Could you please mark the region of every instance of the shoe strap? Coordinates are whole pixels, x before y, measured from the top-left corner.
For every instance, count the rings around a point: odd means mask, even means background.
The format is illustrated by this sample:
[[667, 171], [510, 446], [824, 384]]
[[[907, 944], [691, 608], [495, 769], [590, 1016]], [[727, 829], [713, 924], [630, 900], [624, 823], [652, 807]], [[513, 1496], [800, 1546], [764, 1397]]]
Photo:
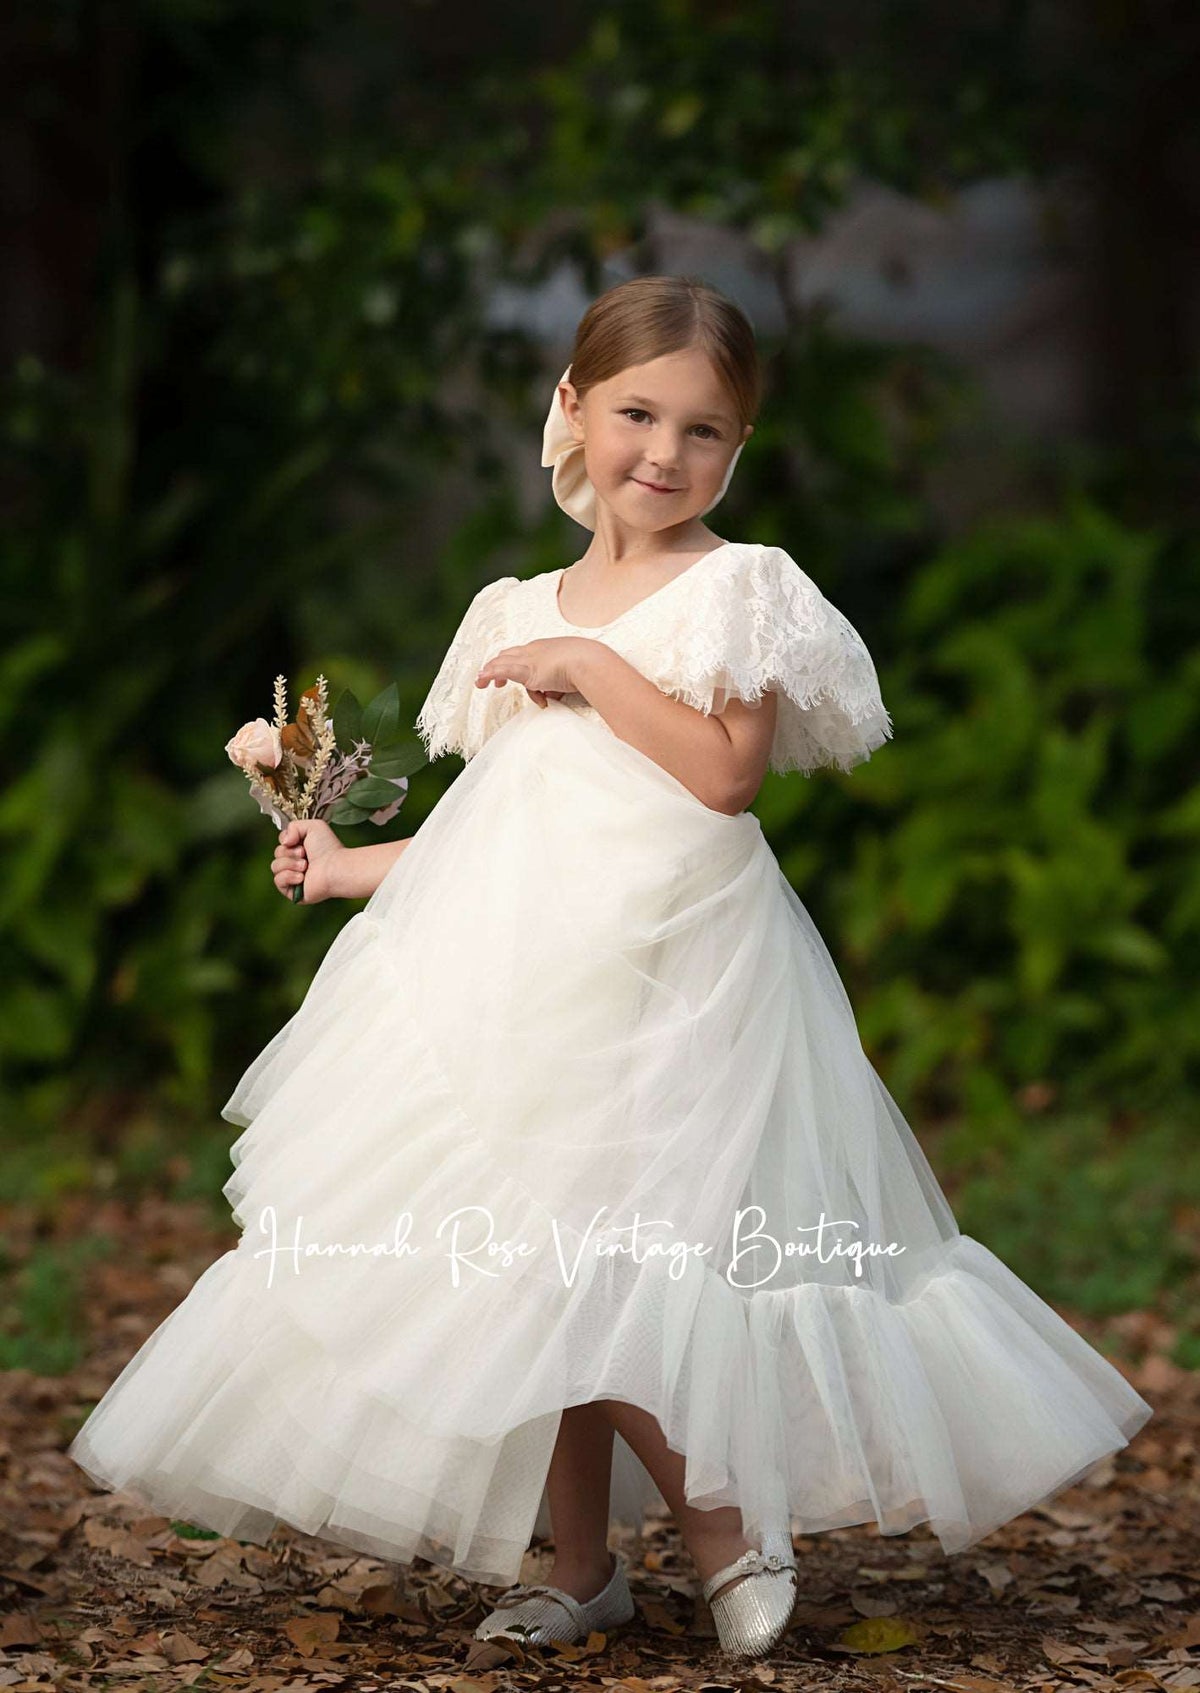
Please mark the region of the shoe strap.
[[549, 1598], [563, 1606], [575, 1627], [582, 1633], [586, 1633], [585, 1622], [580, 1604], [573, 1596], [558, 1588], [547, 1584], [536, 1584], [515, 1587], [502, 1594], [494, 1608], [502, 1609], [515, 1607], [531, 1597], [541, 1595]]
[[765, 1555], [756, 1548], [751, 1549], [707, 1579], [702, 1586], [703, 1597], [708, 1603], [716, 1590], [737, 1576], [796, 1568], [795, 1559], [775, 1553]]
[[[541, 1595], [554, 1599], [564, 1606], [581, 1632], [586, 1632], [581, 1602], [564, 1590], [548, 1584], [514, 1585], [505, 1591], [495, 1603], [494, 1609], [512, 1608], [532, 1596]], [[611, 1586], [616, 1577], [626, 1566], [627, 1560], [623, 1552], [617, 1549], [613, 1551], [614, 1566], [607, 1585]]]

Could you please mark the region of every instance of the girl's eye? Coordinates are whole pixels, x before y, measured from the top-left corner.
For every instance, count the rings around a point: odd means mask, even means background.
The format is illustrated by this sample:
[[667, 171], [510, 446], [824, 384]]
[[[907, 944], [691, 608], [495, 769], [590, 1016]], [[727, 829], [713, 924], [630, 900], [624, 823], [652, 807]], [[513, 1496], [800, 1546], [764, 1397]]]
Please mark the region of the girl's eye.
[[[624, 408], [621, 414], [636, 419], [649, 416], [642, 408]], [[719, 439], [719, 434], [712, 426], [705, 424], [695, 426], [708, 432], [705, 438]]]

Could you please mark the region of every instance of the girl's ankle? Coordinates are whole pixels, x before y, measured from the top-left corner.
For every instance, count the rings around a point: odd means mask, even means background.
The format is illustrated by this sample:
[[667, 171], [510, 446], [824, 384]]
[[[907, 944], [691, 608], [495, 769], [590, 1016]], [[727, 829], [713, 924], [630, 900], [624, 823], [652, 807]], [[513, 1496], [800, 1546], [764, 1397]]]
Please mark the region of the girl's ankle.
[[596, 1560], [572, 1557], [557, 1557], [547, 1578], [549, 1584], [559, 1587], [584, 1603], [598, 1596], [611, 1580], [616, 1568], [616, 1555], [607, 1549], [602, 1559]]
[[[701, 1582], [707, 1581], [720, 1570], [735, 1561], [747, 1551], [753, 1548], [743, 1535], [706, 1543], [696, 1547], [688, 1547]], [[735, 1584], [744, 1577], [739, 1575], [729, 1579]], [[717, 1592], [729, 1591], [728, 1583]]]

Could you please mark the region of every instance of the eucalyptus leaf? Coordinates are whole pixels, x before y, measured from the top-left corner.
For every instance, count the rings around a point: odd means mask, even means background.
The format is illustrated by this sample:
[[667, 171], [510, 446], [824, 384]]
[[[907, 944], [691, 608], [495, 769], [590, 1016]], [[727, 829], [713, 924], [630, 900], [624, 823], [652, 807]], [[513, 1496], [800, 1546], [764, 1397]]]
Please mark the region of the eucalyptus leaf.
[[327, 814], [327, 821], [345, 826], [357, 825], [369, 821], [373, 808], [362, 808], [356, 805], [348, 798], [343, 798], [334, 805]]
[[385, 778], [409, 776], [429, 762], [423, 746], [418, 742], [392, 743], [386, 747], [373, 751], [370, 762], [370, 772], [372, 776]]
[[397, 813], [407, 796], [408, 788], [407, 778], [399, 778], [393, 784], [393, 798], [389, 803], [373, 811], [370, 820], [377, 826], [383, 826]]
[[393, 681], [365, 707], [362, 718], [362, 735], [373, 747], [379, 742], [385, 742], [396, 733], [399, 717], [399, 696], [397, 684]]
[[388, 780], [371, 775], [354, 783], [346, 797], [361, 809], [376, 810], [379, 806], [392, 803], [396, 796], [395, 784]]
[[338, 748], [343, 752], [351, 752], [356, 742], [365, 738], [362, 732], [363, 709], [353, 691], [347, 688], [342, 691], [331, 710]]

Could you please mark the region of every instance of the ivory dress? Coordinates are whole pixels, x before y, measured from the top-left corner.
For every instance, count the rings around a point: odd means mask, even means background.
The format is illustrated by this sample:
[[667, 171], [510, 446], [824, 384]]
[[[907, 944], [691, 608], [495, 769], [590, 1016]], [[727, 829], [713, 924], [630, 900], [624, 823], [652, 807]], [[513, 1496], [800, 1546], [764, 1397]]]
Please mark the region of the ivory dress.
[[[277, 1521], [401, 1563], [423, 1556], [484, 1583], [514, 1583], [533, 1532], [550, 1532], [544, 1484], [563, 1408], [610, 1396], [646, 1408], [686, 1460], [690, 1501], [740, 1507], [748, 1537], [770, 1552], [800, 1534], [871, 1521], [890, 1536], [927, 1521], [947, 1554], [966, 1548], [1124, 1446], [1153, 1412], [1122, 1375], [981, 1243], [961, 1232], [916, 1139], [862, 1049], [850, 1003], [825, 945], [750, 813], [721, 814], [626, 742], [577, 694], [539, 708], [519, 684], [475, 688], [477, 669], [502, 647], [570, 632], [603, 641], [663, 690], [705, 712], [779, 691], [773, 769], [854, 768], [893, 732], [871, 659], [857, 631], [781, 548], [727, 541], [602, 629], [566, 624], [556, 601], [562, 570], [490, 582], [471, 601], [417, 720], [431, 756], [459, 751], [466, 765], [364, 907], [339, 930], [300, 1007], [247, 1069], [221, 1114], [242, 1129], [224, 1190], [242, 1234], [134, 1356], [76, 1436], [69, 1454], [101, 1485], [127, 1490], [154, 1509], [244, 1540], [264, 1541]], [[610, 1516], [626, 1522], [663, 1503], [641, 1464], [616, 1440]]]

